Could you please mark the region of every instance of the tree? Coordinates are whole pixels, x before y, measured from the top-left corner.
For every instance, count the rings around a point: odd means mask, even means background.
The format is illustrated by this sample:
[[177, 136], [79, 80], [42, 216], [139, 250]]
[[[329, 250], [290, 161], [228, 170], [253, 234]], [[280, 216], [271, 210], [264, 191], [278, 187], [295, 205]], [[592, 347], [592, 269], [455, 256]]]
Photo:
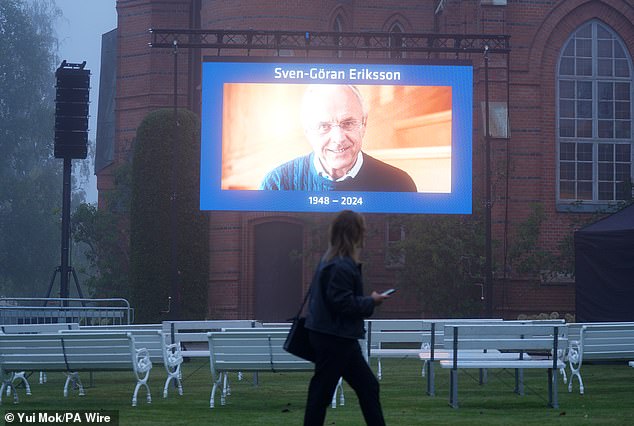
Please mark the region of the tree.
[[480, 298], [481, 290], [476, 284], [482, 284], [484, 263], [484, 228], [478, 214], [468, 216], [458, 215], [452, 216], [444, 215], [400, 216], [405, 228], [406, 238], [394, 248], [403, 250], [404, 263], [400, 273], [401, 282], [415, 287], [426, 315], [431, 314], [435, 317], [463, 317], [476, 316], [481, 313], [482, 305]]
[[53, 2], [47, 1], [28, 2], [21, 0], [3, 0], [0, 4], [0, 100], [0, 200], [0, 294], [19, 296], [44, 296], [51, 273], [59, 263], [62, 178], [60, 161], [53, 158], [54, 79], [57, 45], [53, 30], [53, 20], [60, 15]]
[[74, 240], [79, 246], [86, 260], [86, 264], [79, 267], [78, 272], [90, 296], [97, 298], [106, 298], [119, 297], [129, 299], [131, 295], [129, 280], [129, 237], [128, 214], [130, 209], [131, 163], [127, 161], [117, 167], [114, 176], [114, 189], [108, 192], [105, 204], [98, 209], [93, 205], [84, 203], [80, 204], [74, 212], [71, 221], [71, 232]]
[[[130, 222], [130, 277], [132, 289], [132, 299], [138, 322], [155, 321], [168, 317], [182, 319], [203, 319], [207, 311], [208, 253], [208, 219], [199, 209], [199, 192], [200, 126], [198, 118], [189, 111], [179, 109], [176, 127], [172, 110], [162, 109], [149, 114], [138, 127], [133, 159]], [[167, 310], [170, 295], [172, 299], [170, 312], [162, 317], [160, 313]]]

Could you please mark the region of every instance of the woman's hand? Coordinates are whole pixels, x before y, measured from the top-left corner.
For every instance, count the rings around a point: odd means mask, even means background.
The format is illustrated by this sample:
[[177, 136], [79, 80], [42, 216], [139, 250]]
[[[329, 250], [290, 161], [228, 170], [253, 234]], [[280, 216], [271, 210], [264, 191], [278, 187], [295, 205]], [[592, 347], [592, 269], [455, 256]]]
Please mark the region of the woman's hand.
[[391, 297], [388, 295], [384, 295], [375, 291], [373, 291], [371, 295], [372, 298], [374, 302], [375, 306], [381, 305], [382, 304], [384, 300], [388, 299]]

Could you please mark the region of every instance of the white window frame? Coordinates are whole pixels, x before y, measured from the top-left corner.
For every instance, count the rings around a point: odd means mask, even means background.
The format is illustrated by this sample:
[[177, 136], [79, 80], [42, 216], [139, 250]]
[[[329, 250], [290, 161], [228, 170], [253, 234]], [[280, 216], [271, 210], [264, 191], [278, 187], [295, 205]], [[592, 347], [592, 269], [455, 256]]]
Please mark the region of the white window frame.
[[[617, 183], [615, 170], [617, 161], [612, 162], [612, 173], [614, 180], [603, 181], [606, 183], [612, 182], [615, 199], [607, 200], [601, 199], [599, 188], [599, 163], [606, 164], [599, 159], [599, 146], [604, 144], [613, 145], [613, 153], [618, 145], [629, 144], [629, 154], [630, 184], [632, 180], [634, 157], [634, 130], [631, 126], [634, 122], [634, 85], [632, 59], [624, 42], [614, 30], [598, 20], [592, 20], [575, 29], [564, 45], [559, 55], [556, 72], [556, 160], [556, 193], [557, 207], [559, 211], [596, 211], [612, 207], [623, 201], [619, 197], [616, 190]], [[599, 137], [599, 95], [598, 90], [600, 83], [624, 83], [629, 84], [629, 121], [630, 131], [629, 137]], [[575, 186], [575, 198], [562, 198], [561, 190], [562, 186], [562, 165], [567, 161], [561, 157], [563, 144], [574, 144], [576, 153], [581, 144], [590, 144], [592, 153], [591, 164], [592, 181], [591, 196], [587, 199], [579, 199], [579, 185], [582, 181], [578, 174], [579, 170], [578, 165], [583, 162], [577, 157], [567, 162], [574, 164], [575, 176], [571, 181]], [[579, 100], [588, 98], [579, 98], [578, 83], [590, 82], [592, 86], [592, 93], [591, 97], [592, 109], [591, 115], [592, 131], [591, 137], [577, 136], [576, 132], [571, 136], [562, 135], [561, 121], [562, 117], [562, 102], [569, 101], [575, 105], [572, 117], [575, 129], [577, 129], [577, 121], [581, 118], [578, 112]], [[578, 31], [582, 30], [586, 26], [591, 26], [591, 56], [592, 70], [591, 75], [564, 75], [560, 74], [565, 51], [573, 41]], [[599, 28], [609, 32], [613, 38], [613, 46], [618, 43], [625, 54], [629, 75], [625, 77], [613, 76], [600, 76], [598, 72], [598, 38], [597, 33]], [[562, 81], [569, 81], [574, 83], [574, 98], [561, 98], [560, 85]], [[576, 49], [572, 57], [573, 62], [586, 57], [578, 56]], [[613, 124], [617, 121], [615, 108], [611, 113]], [[611, 58], [614, 71], [614, 63], [616, 59], [613, 51]], [[621, 167], [629, 161], [620, 161]], [[613, 104], [617, 105], [617, 100], [613, 98]]]

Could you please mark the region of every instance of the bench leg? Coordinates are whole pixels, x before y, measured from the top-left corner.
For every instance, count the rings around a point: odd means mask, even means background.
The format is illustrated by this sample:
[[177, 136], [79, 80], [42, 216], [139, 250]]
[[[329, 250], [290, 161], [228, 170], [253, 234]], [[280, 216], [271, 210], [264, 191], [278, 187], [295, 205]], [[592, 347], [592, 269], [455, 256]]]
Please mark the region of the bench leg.
[[343, 406], [345, 402], [343, 391], [343, 379], [341, 376], [340, 378], [335, 389], [331, 402], [331, 407], [336, 409], [337, 405], [337, 394], [339, 391], [340, 397], [340, 405]]
[[[8, 387], [7, 385], [7, 396], [10, 396], [12, 392], [13, 394], [13, 400], [14, 404], [18, 404], [19, 403], [19, 399], [17, 390], [13, 385], [9, 385]], [[0, 404], [1, 402], [1, 396], [0, 398]]]
[[136, 407], [137, 405], [137, 401], [138, 393], [140, 389], [143, 385], [146, 391], [146, 399], [148, 404], [151, 404], [151, 395], [150, 391], [149, 386], [145, 383], [138, 382], [135, 387], [135, 389], [133, 393], [132, 402], [131, 406]]
[[150, 369], [146, 370], [148, 371], [142, 372], [136, 372], [137, 382], [133, 393], [132, 400], [132, 406], [135, 407], [137, 406], [137, 399], [138, 393], [141, 387], [144, 387], [146, 391], [146, 398], [148, 405], [152, 402], [150, 389], [147, 383], [149, 377]]
[[487, 383], [488, 379], [488, 370], [486, 369], [479, 369], [479, 384], [482, 385]]
[[180, 365], [178, 365], [175, 370], [171, 371], [166, 365], [166, 371], [168, 376], [165, 383], [163, 393], [163, 397], [166, 398], [168, 397], [168, 391], [170, 383], [173, 381], [178, 390], [178, 393], [181, 397], [183, 394], [182, 383], [181, 378]]
[[28, 380], [26, 380], [26, 377], [24, 371], [21, 371], [18, 378], [24, 383], [24, 389], [26, 390], [26, 394], [29, 395], [31, 395], [31, 387]]
[[453, 369], [452, 369], [450, 373], [450, 398], [449, 402], [452, 408], [458, 408], [458, 371]]
[[63, 392], [64, 397], [68, 397], [68, 391], [70, 386], [78, 388], [78, 396], [84, 396], [85, 394], [84, 388], [82, 383], [78, 372], [69, 372], [65, 374], [67, 376], [64, 387]]
[[344, 392], [343, 387], [343, 379], [341, 378], [338, 386], [340, 394], [340, 406], [344, 406], [345, 404]]
[[579, 369], [572, 369], [568, 383], [568, 391], [572, 393], [573, 387], [573, 383], [575, 376], [578, 380], [579, 384], [579, 390], [581, 395], [585, 394], [584, 393], [584, 387], [581, 375]]
[[215, 394], [218, 387], [221, 382], [222, 378], [222, 375], [220, 375], [217, 381], [215, 381], [212, 387], [210, 398], [210, 407], [212, 410], [215, 406]]
[[553, 370], [548, 368], [548, 380], [549, 402], [549, 406], [553, 408], [559, 408], [558, 399], [558, 387], [556, 373], [553, 378]]
[[573, 382], [575, 376], [579, 380], [580, 394], [584, 394], [584, 388], [583, 383], [580, 372], [581, 366], [582, 368], [583, 358], [582, 353], [580, 345], [578, 341], [570, 341], [566, 356], [567, 356], [571, 372], [568, 384], [568, 391], [572, 393]]
[[514, 392], [522, 396], [524, 395], [523, 376], [523, 369], [515, 369], [515, 387]]
[[0, 387], [0, 404], [2, 404], [2, 398], [4, 394], [6, 388], [6, 396], [10, 396], [12, 391], [13, 393], [14, 404], [18, 404], [19, 401], [17, 393], [17, 389], [12, 385], [14, 374], [12, 373], [5, 373], [5, 377], [3, 377], [2, 384]]
[[562, 377], [562, 380], [565, 385], [567, 382], [567, 375], [565, 369], [565, 367], [561, 367], [559, 371]]
[[221, 404], [223, 407], [226, 403], [226, 398], [228, 394], [229, 396], [231, 392], [230, 390], [230, 386], [228, 377], [228, 373], [224, 372], [226, 373], [221, 373], [221, 374], [223, 385], [221, 393]]
[[426, 371], [427, 379], [427, 394], [430, 396], [435, 396], [435, 376], [434, 365], [433, 361], [429, 360], [431, 361], [425, 361], [426, 365], [427, 373]]
[[[23, 383], [25, 387], [25, 391], [26, 395], [31, 395], [31, 389], [27, 379], [26, 380], [25, 372], [19, 372], [14, 374], [13, 382], [14, 381], [19, 380]], [[10, 394], [6, 395], [9, 396], [9, 395]]]
[[231, 384], [228, 373], [224, 372], [219, 374], [219, 383], [222, 382], [222, 387], [220, 395], [221, 395], [221, 399], [220, 402], [223, 407], [226, 403], [226, 398], [231, 395]]

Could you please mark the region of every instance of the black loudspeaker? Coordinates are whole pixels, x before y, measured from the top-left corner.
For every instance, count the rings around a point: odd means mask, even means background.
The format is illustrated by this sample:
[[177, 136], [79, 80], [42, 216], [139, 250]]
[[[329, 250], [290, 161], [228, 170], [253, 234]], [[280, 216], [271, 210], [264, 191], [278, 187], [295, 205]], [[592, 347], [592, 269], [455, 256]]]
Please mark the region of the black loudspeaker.
[[64, 61], [56, 71], [56, 92], [54, 156], [58, 158], [85, 159], [87, 155], [88, 129], [90, 74], [90, 70], [84, 69], [86, 62], [79, 64], [72, 64]]

